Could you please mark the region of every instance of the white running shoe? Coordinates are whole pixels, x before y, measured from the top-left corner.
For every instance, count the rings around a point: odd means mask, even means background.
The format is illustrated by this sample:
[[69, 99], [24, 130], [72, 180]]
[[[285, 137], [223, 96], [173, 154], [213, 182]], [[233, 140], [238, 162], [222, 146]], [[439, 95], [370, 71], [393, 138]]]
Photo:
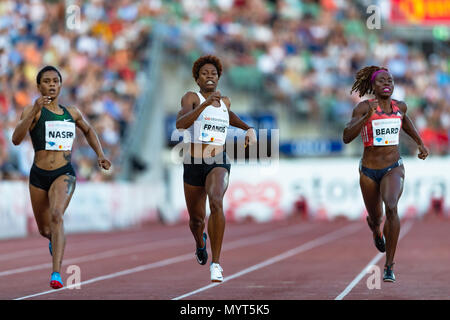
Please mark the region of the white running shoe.
[[223, 282], [223, 276], [222, 274], [223, 270], [219, 264], [217, 263], [212, 263], [210, 264], [211, 280], [213, 282]]

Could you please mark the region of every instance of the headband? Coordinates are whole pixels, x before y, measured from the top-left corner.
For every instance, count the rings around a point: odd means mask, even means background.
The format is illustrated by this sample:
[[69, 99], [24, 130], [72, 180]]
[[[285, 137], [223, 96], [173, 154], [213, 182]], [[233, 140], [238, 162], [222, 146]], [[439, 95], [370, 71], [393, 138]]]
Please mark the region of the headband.
[[373, 73], [372, 72], [371, 78], [371, 82], [373, 82], [377, 74], [381, 72], [388, 72], [388, 71], [384, 69], [379, 69], [381, 70], [378, 70]]

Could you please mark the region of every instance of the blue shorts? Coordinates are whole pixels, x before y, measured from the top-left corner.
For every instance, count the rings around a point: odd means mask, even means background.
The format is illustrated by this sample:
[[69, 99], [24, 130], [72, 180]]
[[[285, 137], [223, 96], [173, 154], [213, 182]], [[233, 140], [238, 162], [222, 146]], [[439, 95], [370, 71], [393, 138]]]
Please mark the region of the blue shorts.
[[394, 168], [403, 165], [403, 160], [400, 158], [398, 161], [391, 165], [385, 168], [381, 169], [370, 169], [362, 166], [362, 160], [360, 160], [360, 166], [359, 168], [362, 173], [373, 180], [379, 184], [386, 173], [387, 173]]

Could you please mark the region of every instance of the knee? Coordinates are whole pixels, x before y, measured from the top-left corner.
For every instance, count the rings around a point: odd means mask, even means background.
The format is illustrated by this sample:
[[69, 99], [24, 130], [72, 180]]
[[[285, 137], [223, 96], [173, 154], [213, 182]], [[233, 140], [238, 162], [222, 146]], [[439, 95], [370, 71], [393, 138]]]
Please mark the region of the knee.
[[375, 227], [379, 227], [382, 223], [383, 220], [382, 211], [380, 216], [380, 214], [379, 213], [377, 213], [375, 218], [375, 214], [369, 215], [369, 219], [371, 224]]
[[212, 214], [216, 213], [223, 212], [223, 201], [222, 197], [218, 196], [211, 196], [210, 198], [209, 196], [209, 201], [211, 212]]
[[50, 239], [51, 237], [51, 233], [50, 228], [46, 227], [43, 227], [39, 228], [39, 231], [40, 235], [46, 238]]
[[53, 210], [51, 210], [51, 224], [54, 225], [61, 225], [63, 221], [63, 213], [61, 210], [55, 209]]
[[386, 214], [386, 218], [389, 219], [397, 218], [398, 217], [397, 212], [397, 207], [398, 203], [397, 200], [388, 200], [386, 201], [385, 202]]
[[204, 223], [204, 220], [200, 217], [190, 217], [189, 223], [191, 227], [196, 227], [194, 228], [202, 227]]

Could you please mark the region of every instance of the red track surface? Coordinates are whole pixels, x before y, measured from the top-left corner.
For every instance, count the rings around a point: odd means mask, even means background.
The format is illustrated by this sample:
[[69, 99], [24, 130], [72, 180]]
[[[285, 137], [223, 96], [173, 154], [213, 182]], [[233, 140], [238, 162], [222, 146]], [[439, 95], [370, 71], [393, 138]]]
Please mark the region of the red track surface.
[[[424, 221], [412, 220], [402, 222], [403, 232], [409, 229], [400, 242], [397, 250], [395, 270], [398, 281], [394, 284], [381, 282], [381, 289], [367, 289], [367, 279], [371, 276], [363, 271], [366, 266], [378, 253], [372, 242], [371, 234], [365, 223], [340, 221], [331, 223], [282, 221], [268, 224], [227, 224], [221, 260], [225, 282], [218, 285], [211, 285], [208, 265], [199, 266], [194, 257], [194, 242], [187, 225], [170, 226], [154, 225], [137, 230], [103, 233], [68, 235], [64, 261], [61, 275], [66, 285], [68, 275], [66, 271], [69, 265], [78, 265], [81, 270], [81, 289], [67, 289], [53, 290], [49, 288], [51, 261], [48, 251], [48, 241], [38, 236], [21, 239], [0, 241], [0, 299], [153, 299], [167, 300], [176, 298], [202, 300], [301, 300], [310, 299], [331, 300], [337, 298], [360, 273], [364, 276], [345, 294], [344, 299], [449, 299], [450, 273], [448, 269], [450, 262], [450, 221], [432, 217]], [[384, 256], [376, 263], [382, 270]], [[126, 275], [117, 273], [126, 270]]]

